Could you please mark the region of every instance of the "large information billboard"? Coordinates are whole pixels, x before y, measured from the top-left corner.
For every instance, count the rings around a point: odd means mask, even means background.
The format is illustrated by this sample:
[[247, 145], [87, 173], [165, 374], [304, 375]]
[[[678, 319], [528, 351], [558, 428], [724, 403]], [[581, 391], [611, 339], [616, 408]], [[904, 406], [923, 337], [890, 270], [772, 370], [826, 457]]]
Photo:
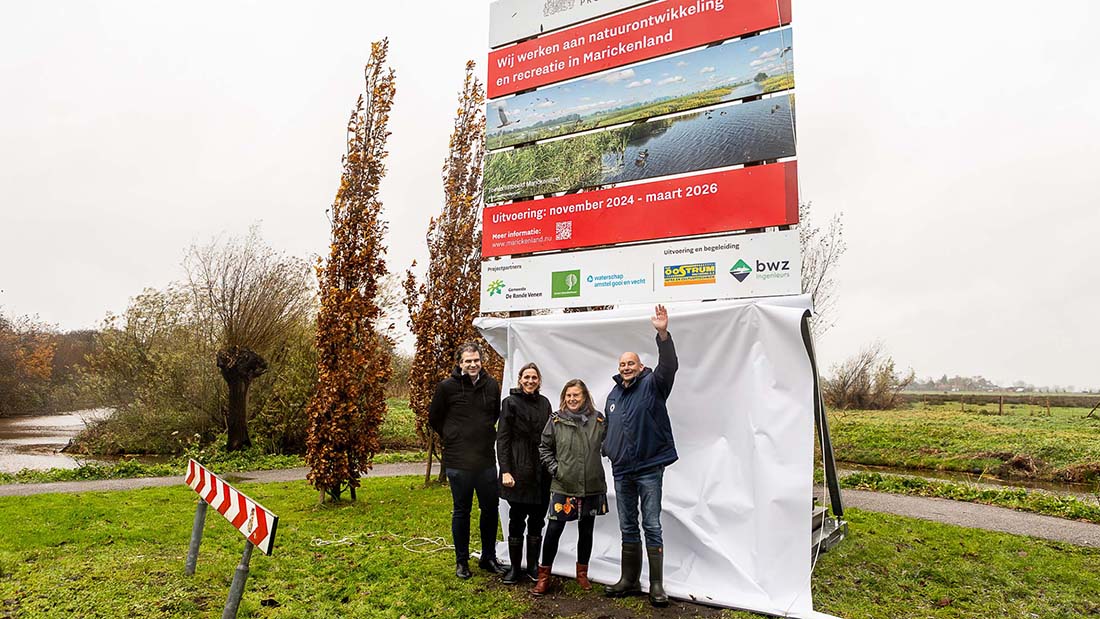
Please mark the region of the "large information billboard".
[[493, 6], [493, 42], [518, 41], [489, 51], [486, 154], [483, 173], [482, 268], [481, 312], [511, 311], [800, 294], [801, 264], [797, 230], [798, 210], [793, 53], [790, 0], [659, 0], [646, 3], [501, 0]]

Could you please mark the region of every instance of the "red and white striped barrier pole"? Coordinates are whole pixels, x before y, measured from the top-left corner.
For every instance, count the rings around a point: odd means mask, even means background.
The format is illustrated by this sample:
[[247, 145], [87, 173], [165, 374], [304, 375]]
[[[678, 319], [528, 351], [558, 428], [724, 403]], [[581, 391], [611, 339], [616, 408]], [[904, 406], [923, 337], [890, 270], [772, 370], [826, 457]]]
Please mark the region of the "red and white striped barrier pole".
[[248, 568], [253, 547], [258, 548], [266, 555], [270, 556], [278, 521], [277, 516], [239, 491], [191, 458], [184, 482], [199, 495], [185, 571], [193, 576], [201, 541], [207, 507], [211, 506], [231, 523], [247, 540], [240, 564], [236, 568], [228, 599], [222, 615], [223, 619], [232, 619], [236, 616], [248, 572]]

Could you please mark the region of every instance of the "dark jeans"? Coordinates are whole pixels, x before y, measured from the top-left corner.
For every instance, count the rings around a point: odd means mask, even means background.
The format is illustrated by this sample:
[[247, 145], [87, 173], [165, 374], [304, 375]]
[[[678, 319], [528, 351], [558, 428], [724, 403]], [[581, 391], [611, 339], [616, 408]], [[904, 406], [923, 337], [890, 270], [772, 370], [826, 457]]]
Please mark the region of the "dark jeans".
[[647, 548], [663, 547], [662, 532], [660, 520], [663, 477], [664, 467], [656, 467], [615, 480], [616, 499], [622, 543], [641, 543], [638, 525], [638, 516], [639, 502], [641, 507], [642, 521]]
[[[566, 524], [566, 521], [550, 520], [544, 540], [542, 555], [540, 562], [541, 566], [552, 566], [557, 553], [559, 541]], [[577, 563], [587, 565], [590, 559], [593, 542], [593, 535], [595, 515], [578, 519], [579, 532], [577, 556]]]
[[522, 537], [526, 527], [527, 535], [536, 537], [541, 535], [544, 523], [544, 518], [547, 512], [549, 496], [546, 503], [538, 504], [524, 503], [509, 501], [509, 518], [508, 535], [513, 538]]
[[476, 493], [480, 512], [479, 524], [482, 549], [481, 560], [495, 559], [496, 555], [495, 547], [498, 522], [498, 493], [496, 468], [495, 466], [479, 471], [447, 468], [446, 473], [452, 494], [453, 503], [452, 522], [452, 535], [455, 548], [456, 562], [469, 562], [470, 515], [474, 493]]

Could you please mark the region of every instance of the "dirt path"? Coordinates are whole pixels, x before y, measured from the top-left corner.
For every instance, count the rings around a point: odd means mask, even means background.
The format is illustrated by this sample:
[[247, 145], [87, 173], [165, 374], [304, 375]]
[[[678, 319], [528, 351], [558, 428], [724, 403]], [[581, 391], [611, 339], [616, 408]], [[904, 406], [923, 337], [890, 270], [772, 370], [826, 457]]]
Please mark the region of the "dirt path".
[[[871, 511], [888, 513], [961, 526], [1016, 534], [1086, 546], [1100, 549], [1100, 525], [1080, 522], [985, 505], [940, 499], [851, 490], [844, 490], [843, 495], [845, 506]], [[68, 493], [121, 490], [182, 484], [181, 476], [166, 477], [29, 484], [0, 485], [0, 496], [23, 496], [47, 493]], [[307, 474], [307, 468], [228, 474], [224, 476], [228, 482], [275, 482], [303, 480]], [[424, 474], [424, 465], [419, 463], [377, 464], [368, 476], [387, 477]]]

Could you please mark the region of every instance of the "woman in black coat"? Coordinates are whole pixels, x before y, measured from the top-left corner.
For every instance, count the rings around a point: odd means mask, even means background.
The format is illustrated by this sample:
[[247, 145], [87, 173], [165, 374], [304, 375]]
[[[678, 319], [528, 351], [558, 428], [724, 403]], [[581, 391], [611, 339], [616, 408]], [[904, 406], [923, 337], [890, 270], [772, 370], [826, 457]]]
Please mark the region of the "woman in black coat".
[[496, 450], [501, 474], [501, 497], [509, 502], [508, 540], [511, 568], [504, 578], [504, 584], [515, 584], [524, 574], [520, 567], [524, 546], [524, 531], [526, 526], [527, 576], [532, 580], [536, 580], [544, 517], [548, 510], [551, 479], [540, 465], [539, 444], [542, 431], [552, 411], [551, 403], [538, 392], [541, 385], [541, 373], [535, 363], [529, 363], [520, 368], [518, 384], [502, 402], [497, 434]]

